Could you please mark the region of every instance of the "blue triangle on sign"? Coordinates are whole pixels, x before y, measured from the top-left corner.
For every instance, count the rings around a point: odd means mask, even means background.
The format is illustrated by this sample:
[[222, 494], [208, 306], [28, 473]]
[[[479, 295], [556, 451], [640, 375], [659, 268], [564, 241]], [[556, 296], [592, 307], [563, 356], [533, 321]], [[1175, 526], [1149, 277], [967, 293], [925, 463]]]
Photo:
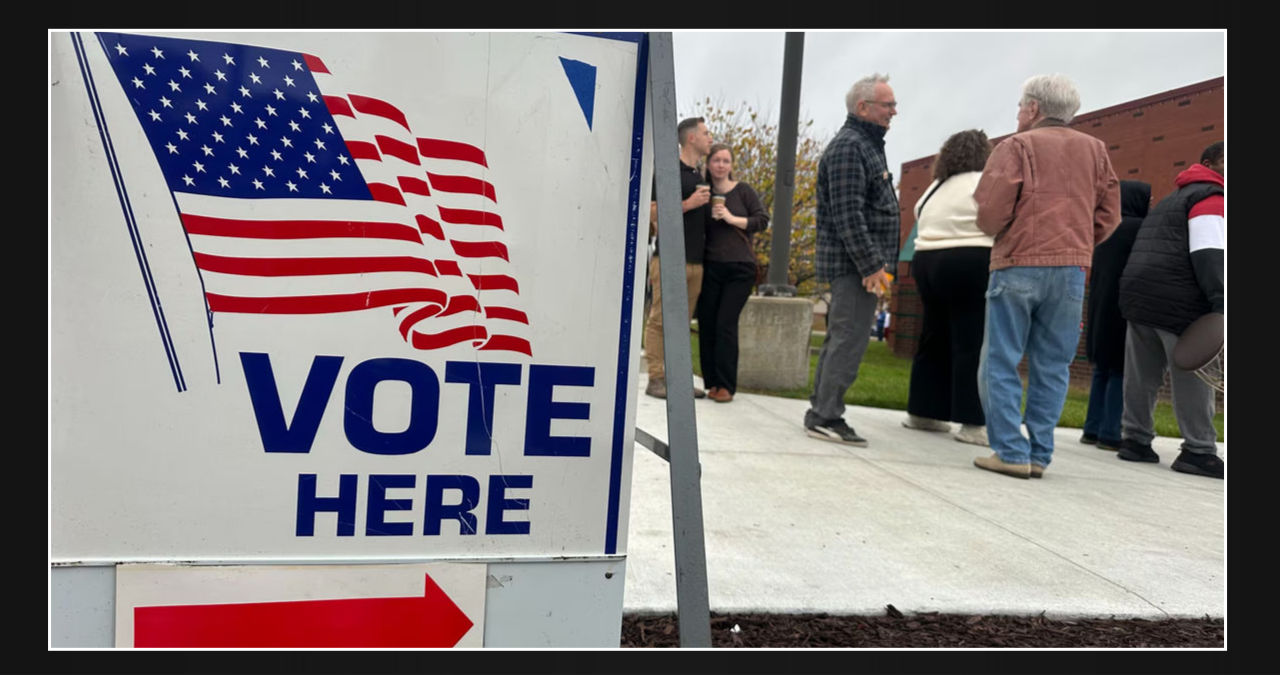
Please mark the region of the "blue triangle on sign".
[[596, 75], [596, 67], [587, 63], [560, 57], [565, 73], [583, 111], [589, 130], [592, 126]]

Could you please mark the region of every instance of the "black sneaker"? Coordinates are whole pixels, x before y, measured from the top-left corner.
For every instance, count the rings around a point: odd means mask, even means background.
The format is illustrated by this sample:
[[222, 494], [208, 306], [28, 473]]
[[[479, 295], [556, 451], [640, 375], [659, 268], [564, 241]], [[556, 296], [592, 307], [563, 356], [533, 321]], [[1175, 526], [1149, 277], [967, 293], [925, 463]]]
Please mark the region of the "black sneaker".
[[1088, 444], [1092, 445], [1097, 443], [1098, 439], [1096, 435], [1085, 433], [1080, 437], [1079, 442], [1083, 444]]
[[1128, 461], [1158, 463], [1159, 457], [1150, 444], [1141, 444], [1131, 439], [1122, 439], [1117, 451], [1117, 458]]
[[1182, 450], [1176, 460], [1172, 463], [1171, 467], [1174, 471], [1220, 479], [1224, 479], [1224, 471], [1225, 465], [1222, 459], [1213, 454], [1193, 453]]
[[867, 446], [867, 440], [861, 437], [840, 417], [833, 420], [820, 421], [816, 420], [806, 420], [806, 433], [815, 438], [862, 447]]

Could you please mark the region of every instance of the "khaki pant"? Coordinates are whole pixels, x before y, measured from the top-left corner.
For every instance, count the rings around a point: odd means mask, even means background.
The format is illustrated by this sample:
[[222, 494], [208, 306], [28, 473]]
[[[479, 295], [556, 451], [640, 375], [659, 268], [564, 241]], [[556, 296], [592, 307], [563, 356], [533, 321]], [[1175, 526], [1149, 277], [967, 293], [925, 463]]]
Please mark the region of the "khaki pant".
[[[665, 366], [663, 342], [663, 326], [659, 258], [656, 256], [651, 259], [649, 267], [649, 277], [652, 288], [652, 298], [643, 343], [644, 349], [648, 363], [649, 380], [665, 377]], [[686, 264], [685, 268], [688, 299], [689, 319], [693, 318], [702, 283], [703, 269], [702, 264]]]

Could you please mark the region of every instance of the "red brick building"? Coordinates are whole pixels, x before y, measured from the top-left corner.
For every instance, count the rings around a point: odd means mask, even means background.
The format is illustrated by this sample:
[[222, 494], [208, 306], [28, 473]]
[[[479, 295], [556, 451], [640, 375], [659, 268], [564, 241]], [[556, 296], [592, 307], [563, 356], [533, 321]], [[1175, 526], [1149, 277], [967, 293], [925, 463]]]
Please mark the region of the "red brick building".
[[[1106, 142], [1116, 175], [1123, 180], [1140, 180], [1152, 184], [1153, 203], [1172, 192], [1175, 175], [1198, 161], [1203, 149], [1212, 143], [1224, 139], [1225, 102], [1224, 79], [1220, 77], [1077, 116], [1069, 126]], [[907, 261], [899, 263], [892, 299], [892, 330], [889, 340], [894, 353], [903, 357], [914, 356], [919, 335], [920, 303]], [[931, 170], [936, 154], [904, 163], [901, 168], [900, 196], [901, 210], [901, 242], [905, 249], [915, 225], [914, 206], [932, 181]], [[1085, 357], [1084, 332], [1072, 368], [1072, 385], [1088, 388], [1092, 370]], [[1008, 136], [991, 139], [997, 143]]]

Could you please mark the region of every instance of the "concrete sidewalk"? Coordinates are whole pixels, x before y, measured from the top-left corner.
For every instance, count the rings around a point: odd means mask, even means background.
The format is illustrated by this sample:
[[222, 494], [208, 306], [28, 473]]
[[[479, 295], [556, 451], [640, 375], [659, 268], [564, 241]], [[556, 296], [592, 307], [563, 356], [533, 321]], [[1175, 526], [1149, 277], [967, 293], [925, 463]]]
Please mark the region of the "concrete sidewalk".
[[[801, 423], [808, 401], [739, 393], [730, 404], [695, 400], [710, 605], [712, 612], [882, 614], [889, 603], [905, 612], [983, 613], [1077, 617], [1225, 617], [1225, 481], [1171, 472], [1181, 439], [1156, 438], [1160, 464], [1122, 462], [1115, 453], [1079, 443], [1079, 429], [1057, 429], [1054, 460], [1041, 480], [1021, 480], [977, 469], [971, 461], [990, 449], [958, 442], [949, 434], [911, 430], [901, 426], [905, 411], [850, 407], [844, 417], [870, 444], [864, 449], [807, 437]], [[633, 471], [624, 604], [625, 613], [675, 612], [676, 602], [669, 465], [637, 444]], [[648, 379], [640, 373], [636, 427], [666, 440], [666, 402], [642, 394]]]

